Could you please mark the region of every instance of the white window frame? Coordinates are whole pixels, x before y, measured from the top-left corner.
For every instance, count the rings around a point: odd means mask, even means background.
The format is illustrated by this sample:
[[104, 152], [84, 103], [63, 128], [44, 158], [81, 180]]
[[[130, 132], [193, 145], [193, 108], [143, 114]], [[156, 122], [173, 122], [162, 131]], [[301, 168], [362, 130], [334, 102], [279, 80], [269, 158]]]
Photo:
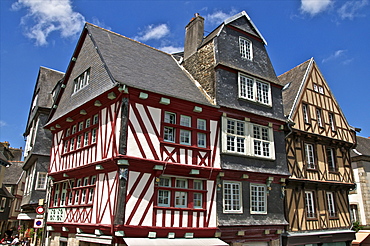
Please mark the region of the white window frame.
[[[267, 214], [267, 189], [266, 185], [260, 184], [250, 184], [250, 213], [253, 214]], [[263, 193], [262, 195], [259, 193]]]
[[322, 129], [323, 125], [322, 114], [322, 110], [320, 108], [316, 108], [317, 122], [320, 128], [321, 127]]
[[[275, 160], [275, 149], [274, 144], [273, 131], [272, 127], [264, 126], [252, 123], [248, 121], [244, 121], [226, 117], [222, 117], [222, 153], [228, 153], [237, 154], [250, 156], [254, 157]], [[255, 127], [259, 129], [267, 134], [267, 139], [259, 138], [255, 137], [254, 132]], [[263, 146], [267, 144], [269, 156], [263, 154]], [[257, 148], [257, 145], [262, 146], [262, 150], [261, 154], [255, 152], [255, 145]]]
[[243, 213], [242, 200], [242, 184], [241, 182], [233, 181], [223, 181], [223, 212], [226, 213]]
[[67, 194], [67, 182], [62, 182], [64, 183], [61, 183], [62, 188], [60, 196], [60, 206], [64, 206], [66, 205], [68, 201]]
[[272, 106], [271, 87], [270, 83], [261, 81], [257, 79], [247, 75], [240, 73], [238, 73], [238, 84], [239, 98], [245, 99], [251, 101], [265, 105], [270, 106]]
[[202, 130], [206, 130], [207, 128], [206, 124], [206, 120], [204, 119], [197, 119], [197, 129]]
[[334, 194], [333, 192], [326, 192], [327, 201], [327, 205], [328, 213], [329, 217], [336, 217], [335, 201]]
[[81, 74], [74, 80], [74, 84], [73, 93], [75, 93], [79, 91], [85, 87], [89, 84], [90, 74], [90, 68], [86, 70]]
[[164, 122], [172, 124], [176, 124], [176, 114], [171, 112], [166, 111], [165, 114], [164, 118]]
[[269, 153], [271, 152], [270, 147], [271, 141], [269, 140], [270, 138], [270, 132], [268, 127], [261, 126], [259, 125], [253, 124], [253, 147], [254, 155], [260, 157], [269, 158], [271, 154]]
[[[37, 178], [35, 190], [45, 190], [47, 185], [47, 172], [37, 172]], [[45, 179], [42, 181], [44, 182], [40, 182], [42, 178]], [[44, 175], [44, 178], [41, 176], [42, 175]]]
[[182, 126], [191, 127], [191, 118], [190, 116], [180, 115], [180, 125]]
[[304, 123], [308, 123], [307, 124], [309, 123], [309, 118], [308, 105], [305, 103], [303, 103], [302, 106], [303, 113]]
[[315, 151], [314, 145], [310, 143], [305, 143], [305, 154], [307, 166], [307, 169], [316, 169]]
[[328, 166], [330, 172], [331, 171], [333, 172], [337, 171], [337, 167], [335, 155], [335, 149], [333, 148], [327, 148], [326, 150]]
[[305, 204], [306, 214], [307, 218], [311, 219], [313, 218], [317, 218], [315, 209], [315, 205], [314, 196], [315, 198], [313, 191], [305, 191]]
[[329, 122], [330, 126], [332, 131], [336, 131], [335, 121], [334, 116], [335, 118], [334, 113], [329, 112], [328, 114]]
[[253, 52], [252, 43], [249, 39], [240, 36], [239, 39], [239, 47], [240, 53], [242, 58], [250, 60], [254, 59], [253, 58]]

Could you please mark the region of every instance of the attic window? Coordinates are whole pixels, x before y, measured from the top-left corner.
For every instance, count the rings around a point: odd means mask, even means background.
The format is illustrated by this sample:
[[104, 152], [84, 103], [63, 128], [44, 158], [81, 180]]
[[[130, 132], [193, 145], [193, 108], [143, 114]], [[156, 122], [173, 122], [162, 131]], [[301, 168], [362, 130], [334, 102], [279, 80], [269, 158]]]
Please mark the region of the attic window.
[[75, 93], [88, 85], [89, 81], [90, 73], [90, 68], [88, 69], [80, 75], [74, 80], [74, 86], [73, 93]]
[[284, 91], [290, 87], [291, 83], [290, 81], [289, 83], [288, 83], [285, 85], [284, 86], [282, 89], [282, 91]]
[[252, 46], [252, 42], [249, 40], [243, 37], [239, 37], [239, 45], [241, 56], [241, 57], [246, 59], [251, 60], [253, 59]]

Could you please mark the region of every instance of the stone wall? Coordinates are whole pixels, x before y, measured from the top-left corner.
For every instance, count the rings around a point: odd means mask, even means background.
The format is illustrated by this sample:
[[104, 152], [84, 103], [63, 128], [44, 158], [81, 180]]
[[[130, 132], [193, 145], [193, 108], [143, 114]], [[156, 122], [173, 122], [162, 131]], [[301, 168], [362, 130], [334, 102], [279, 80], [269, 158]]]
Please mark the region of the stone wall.
[[187, 70], [194, 78], [196, 80], [201, 84], [203, 88], [209, 96], [213, 99], [215, 98], [215, 75], [214, 68], [215, 64], [214, 47], [214, 42], [210, 42], [201, 48], [194, 54], [190, 57], [184, 61], [183, 65]]

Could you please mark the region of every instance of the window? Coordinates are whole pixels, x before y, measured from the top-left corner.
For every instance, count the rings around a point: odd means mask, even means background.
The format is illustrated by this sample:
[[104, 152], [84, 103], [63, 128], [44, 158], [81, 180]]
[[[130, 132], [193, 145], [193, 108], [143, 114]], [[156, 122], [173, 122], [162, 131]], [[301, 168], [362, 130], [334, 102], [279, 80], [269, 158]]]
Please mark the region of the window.
[[92, 204], [94, 195], [95, 188], [96, 176], [95, 176], [81, 178], [76, 180], [77, 181], [69, 180], [65, 182], [55, 184], [54, 189], [54, 193], [52, 201], [52, 207], [62, 206], [66, 206], [85, 205]]
[[242, 98], [252, 101], [267, 105], [271, 105], [271, 97], [270, 84], [268, 83], [257, 80], [254, 78], [241, 74], [239, 74], [239, 97]]
[[351, 221], [353, 222], [360, 221], [358, 210], [358, 206], [355, 204], [350, 204], [350, 213]]
[[[190, 130], [186, 130], [180, 129], [180, 143], [183, 144], [190, 145], [191, 143], [191, 132]], [[183, 126], [187, 127], [191, 127], [191, 117], [182, 115], [180, 115], [180, 125]]]
[[314, 196], [313, 191], [306, 191], [305, 194], [305, 198], [306, 214], [307, 218], [316, 218], [315, 208], [314, 201]]
[[274, 148], [273, 135], [272, 128], [259, 125], [244, 121], [228, 118], [224, 117], [223, 120], [223, 152], [235, 153], [240, 154], [265, 158], [274, 159]]
[[245, 38], [241, 37], [239, 37], [239, 41], [240, 51], [241, 57], [250, 60], [252, 60], [253, 56], [252, 49], [252, 45], [251, 41]]
[[321, 109], [317, 108], [316, 110], [317, 118], [317, 122], [319, 126], [319, 127], [323, 127], [323, 124], [321, 114]]
[[334, 196], [333, 192], [327, 192], [326, 194], [327, 198], [327, 202], [328, 210], [329, 217], [336, 217], [335, 205]]
[[318, 88], [317, 84], [313, 84], [314, 91], [317, 92], [318, 92]]
[[[170, 205], [170, 191], [168, 190], [158, 190], [158, 206], [169, 207]], [[160, 178], [160, 180], [158, 184], [159, 187], [170, 187], [170, 178]]]
[[310, 123], [309, 119], [309, 115], [308, 106], [307, 104], [302, 104], [302, 108], [303, 112], [304, 123], [308, 124]]
[[327, 148], [326, 150], [327, 154], [327, 158], [328, 168], [330, 172], [336, 172], [337, 170], [336, 166], [335, 151], [333, 148]]
[[74, 93], [80, 90], [88, 85], [90, 76], [90, 69], [88, 69], [79, 76], [74, 80], [74, 88], [73, 93]]
[[330, 113], [328, 114], [329, 118], [329, 123], [332, 131], [336, 131], [334, 116], [334, 114], [332, 113]]
[[6, 204], [7, 198], [5, 197], [1, 197], [0, 204], [0, 212], [4, 212], [5, 208], [6, 208]]
[[191, 145], [206, 148], [206, 141], [208, 132], [206, 132], [206, 120], [202, 119], [197, 119], [196, 125], [191, 116], [181, 115], [177, 115], [171, 112], [164, 112], [163, 125], [163, 140], [167, 142], [179, 143], [186, 145]]
[[242, 213], [242, 203], [241, 196], [242, 192], [241, 189], [241, 182], [224, 181], [223, 186], [223, 197], [224, 213]]
[[67, 182], [63, 182], [62, 184], [62, 188], [60, 200], [60, 206], [64, 206], [66, 205], [67, 191]]
[[[97, 128], [92, 128], [98, 124], [98, 114], [97, 114], [92, 117], [87, 118], [85, 121], [80, 122], [76, 125], [74, 125], [70, 128], [66, 129], [64, 139], [64, 153], [68, 153], [70, 151], [77, 150], [81, 148], [86, 147], [92, 144], [96, 143], [97, 132]], [[80, 134], [78, 135], [76, 137], [76, 134]]]
[[45, 189], [46, 189], [47, 177], [47, 173], [45, 172], [38, 172], [37, 175], [37, 179], [36, 190]]
[[263, 127], [258, 125], [253, 125], [253, 135], [254, 151], [254, 155], [257, 156], [269, 157], [270, 155], [270, 145], [269, 134], [269, 130], [267, 127]]
[[307, 166], [308, 169], [315, 169], [316, 167], [315, 163], [314, 148], [313, 144], [307, 144], [306, 142], [305, 147], [305, 151]]
[[[160, 177], [157, 184], [157, 206], [165, 207], [186, 208], [190, 208], [203, 209], [203, 198], [205, 191], [203, 188], [203, 181], [171, 177]], [[171, 199], [171, 195], [174, 195], [173, 199]], [[194, 186], [191, 189], [191, 184]]]
[[[202, 147], [205, 148], [206, 146], [206, 133], [198, 132], [197, 135], [197, 143], [198, 147]], [[197, 129], [202, 130], [206, 130], [206, 120], [202, 119], [197, 119]]]
[[251, 213], [255, 214], [260, 213], [264, 214], [267, 213], [266, 204], [266, 185], [252, 184], [250, 186], [251, 191], [250, 197], [250, 201]]

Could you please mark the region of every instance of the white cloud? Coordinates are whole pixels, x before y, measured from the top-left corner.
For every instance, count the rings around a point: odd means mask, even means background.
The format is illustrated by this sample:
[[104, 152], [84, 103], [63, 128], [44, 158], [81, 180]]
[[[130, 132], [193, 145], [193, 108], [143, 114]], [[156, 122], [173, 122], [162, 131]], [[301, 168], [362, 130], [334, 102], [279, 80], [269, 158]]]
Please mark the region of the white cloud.
[[70, 0], [19, 0], [12, 5], [12, 9], [17, 11], [23, 8], [27, 8], [27, 15], [22, 18], [21, 23], [25, 28], [27, 37], [36, 40], [36, 45], [46, 45], [48, 36], [55, 31], [59, 31], [62, 37], [65, 38], [73, 36], [81, 31], [85, 22], [84, 16], [77, 12], [73, 11]]
[[157, 39], [157, 40], [162, 38], [169, 34], [169, 27], [165, 24], [161, 24], [156, 26], [152, 25], [147, 26], [144, 31], [139, 33], [140, 36], [138, 36], [134, 37], [135, 40], [142, 41], [147, 41], [153, 39]]
[[338, 50], [336, 51], [328, 57], [323, 59], [322, 62], [324, 63], [329, 61], [332, 60], [336, 59], [342, 56], [343, 56], [346, 51], [347, 50]]
[[344, 4], [338, 9], [338, 13], [342, 20], [347, 18], [351, 20], [356, 17], [359, 16], [358, 11], [369, 4], [369, 1], [367, 0], [361, 0], [357, 1], [348, 1]]
[[230, 17], [236, 14], [236, 10], [232, 9], [229, 13], [225, 13], [225, 12], [219, 10], [214, 12], [214, 13], [209, 14], [205, 17], [205, 21], [212, 25], [216, 24], [220, 24], [225, 20]]
[[5, 121], [0, 120], [0, 127], [6, 126], [7, 125]]
[[171, 54], [175, 53], [182, 52], [184, 48], [182, 47], [166, 46], [162, 47], [160, 47], [159, 50], [161, 50], [167, 53]]
[[313, 16], [328, 9], [332, 3], [334, 1], [332, 0], [301, 0], [301, 11], [305, 13], [307, 13]]

